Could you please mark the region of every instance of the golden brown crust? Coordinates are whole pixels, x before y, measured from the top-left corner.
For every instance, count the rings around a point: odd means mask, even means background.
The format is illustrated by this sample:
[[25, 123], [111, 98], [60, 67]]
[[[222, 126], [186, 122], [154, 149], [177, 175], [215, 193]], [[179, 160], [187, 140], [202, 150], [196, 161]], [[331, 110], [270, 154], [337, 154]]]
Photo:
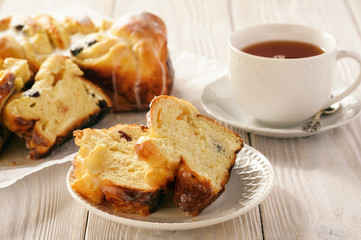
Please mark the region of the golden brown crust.
[[0, 36], [0, 58], [13, 57], [28, 60], [31, 70], [36, 73], [44, 61], [54, 53], [65, 55], [72, 54], [72, 58], [85, 73], [86, 77], [93, 80], [96, 84], [100, 85], [113, 101], [113, 110], [117, 112], [148, 109], [151, 101], [154, 97], [163, 94], [170, 94], [173, 86], [174, 74], [167, 47], [166, 27], [163, 21], [158, 17], [150, 13], [142, 12], [121, 18], [113, 23], [104, 19], [101, 26], [95, 26], [92, 20], [87, 17], [81, 19], [67, 17], [63, 22], [58, 21], [52, 17], [45, 14], [19, 19], [12, 17], [0, 19], [0, 31], [5, 30]]
[[113, 110], [117, 112], [148, 109], [151, 101], [155, 96], [170, 94], [173, 87], [174, 74], [167, 47], [167, 34], [164, 22], [158, 17], [150, 13], [144, 12], [122, 17], [114, 22], [103, 20], [102, 26], [95, 26], [92, 20], [87, 17], [81, 19], [67, 17], [62, 23], [50, 16], [45, 14], [17, 19], [11, 17], [0, 19], [0, 31], [9, 29], [0, 35], [0, 58], [13, 57], [28, 60], [31, 70], [36, 73], [44, 61], [54, 53], [65, 55], [71, 54], [73, 59], [85, 73], [85, 76], [100, 85], [114, 102]]
[[[0, 114], [2, 111], [3, 107], [8, 99], [15, 90], [15, 76], [13, 73], [5, 71], [0, 71]], [[0, 152], [7, 141], [11, 133], [1, 122], [0, 125]]]
[[4, 105], [7, 100], [15, 90], [15, 75], [12, 73], [6, 71], [2, 71], [1, 73], [0, 71], [0, 113]]
[[52, 17], [48, 15], [43, 14], [35, 17], [35, 19], [40, 26], [45, 29], [51, 41], [55, 48], [64, 49], [68, 48], [70, 46], [71, 40], [68, 32]]
[[[131, 145], [132, 155], [126, 154], [125, 159], [137, 159], [151, 168], [140, 178], [151, 187], [149, 191], [144, 191], [133, 185], [125, 187], [121, 182], [113, 181], [106, 177], [106, 171], [98, 167], [98, 163], [103, 161], [102, 157], [106, 151], [98, 151], [103, 154], [94, 154], [92, 160], [96, 162], [93, 166], [98, 170], [100, 185], [106, 199], [114, 204], [114, 208], [127, 213], [137, 213], [146, 215], [155, 210], [163, 191], [174, 190], [173, 200], [182, 210], [195, 216], [202, 212], [205, 208], [214, 202], [225, 190], [225, 185], [229, 181], [232, 169], [235, 162], [237, 152], [242, 148], [243, 144], [241, 137], [209, 118], [199, 114], [196, 108], [186, 101], [169, 96], [160, 96], [152, 101], [150, 111], [148, 115], [148, 127], [149, 131]], [[76, 144], [80, 146], [83, 142], [83, 130], [74, 132]], [[177, 125], [173, 128], [169, 127], [170, 123], [178, 120], [187, 122], [183, 125]], [[124, 132], [117, 132], [128, 141], [132, 141], [132, 137]], [[95, 153], [93, 147], [85, 150], [80, 148], [79, 153]], [[93, 190], [89, 186], [85, 194], [91, 194]], [[160, 117], [160, 110], [166, 119]], [[92, 138], [96, 143], [100, 141], [96, 138]], [[193, 134], [200, 137], [192, 139]], [[194, 151], [198, 146], [201, 151]], [[102, 135], [101, 139], [109, 140]], [[83, 172], [80, 164], [79, 172]], [[157, 128], [164, 130], [157, 132]], [[223, 145], [222, 140], [228, 143]], [[128, 173], [122, 170], [117, 172]], [[176, 109], [173, 113], [170, 109]], [[99, 188], [93, 192], [99, 192]], [[117, 169], [112, 166], [112, 170]], [[87, 182], [92, 181], [88, 178]]]
[[[86, 61], [82, 59], [82, 53], [73, 57], [74, 61], [84, 70], [85, 76], [91, 79], [104, 88], [113, 101], [113, 110], [117, 112], [135, 110], [144, 110], [149, 108], [149, 104], [155, 96], [170, 94], [173, 86], [173, 82], [174, 74], [172, 64], [168, 53], [165, 23], [161, 19], [150, 13], [139, 13], [125, 19], [121, 19], [114, 23], [110, 31], [115, 36], [126, 40], [111, 42], [115, 39], [107, 37], [99, 36], [97, 42], [98, 46], [103, 45], [109, 47], [108, 53], [100, 58], [96, 58], [92, 61], [88, 59]], [[90, 46], [96, 53], [97, 46]], [[83, 47], [80, 51], [84, 51]]]
[[1, 19], [0, 20], [0, 31], [6, 30], [8, 28], [12, 18], [11, 16], [6, 16], [8, 17], [5, 17]]
[[[53, 148], [72, 136], [72, 132], [74, 129], [78, 129], [92, 125], [92, 123], [97, 121], [104, 117], [101, 115], [108, 110], [105, 108], [98, 111], [75, 122], [70, 127], [66, 129], [61, 133], [59, 133], [54, 142], [47, 139], [43, 136], [36, 130], [35, 125], [38, 119], [25, 119], [20, 117], [12, 118], [3, 117], [3, 122], [9, 129], [13, 131], [18, 135], [26, 139], [26, 146], [29, 150], [29, 159], [39, 159], [45, 157], [50, 153]], [[5, 113], [4, 116], [11, 115]]]
[[[107, 129], [86, 129], [73, 132], [76, 143], [80, 148], [78, 153], [73, 162], [73, 170], [74, 178], [72, 188], [93, 203], [98, 204], [106, 200], [114, 205], [114, 209], [126, 213], [138, 213], [144, 216], [148, 215], [153, 212], [163, 199], [163, 189], [158, 187], [154, 187], [143, 183], [145, 174], [149, 171], [148, 165], [144, 162], [137, 160], [136, 156], [132, 148], [139, 138], [149, 133], [147, 127], [133, 124], [129, 125], [123, 125], [119, 124]], [[91, 155], [101, 147], [106, 151], [100, 151], [102, 154]], [[133, 182], [135, 178], [138, 182]], [[111, 149], [109, 152], [105, 149]]]
[[237, 134], [215, 121], [203, 115], [198, 114], [197, 118], [203, 118], [214, 123], [239, 139], [240, 143], [240, 147], [236, 149], [230, 161], [230, 165], [227, 172], [224, 174], [222, 179], [220, 183], [221, 189], [217, 191], [211, 185], [208, 179], [206, 179], [195, 172], [181, 159], [181, 161], [177, 172], [174, 189], [174, 195], [173, 200], [178, 206], [182, 210], [191, 214], [195, 216], [199, 214], [207, 207], [211, 204], [225, 191], [225, 187], [230, 178], [232, 169], [235, 163], [236, 157], [238, 152], [242, 149], [243, 145], [243, 139]]
[[[11, 58], [12, 59], [8, 58], [4, 60], [0, 59], [0, 69], [4, 69], [0, 71], [0, 113], [2, 113], [3, 108], [10, 97], [20, 89], [26, 81], [28, 81], [30, 77], [30, 71], [26, 72], [26, 68], [22, 66], [24, 60], [20, 60]], [[0, 126], [0, 151], [7, 140], [11, 133], [8, 128], [1, 123]]]
[[[185, 101], [180, 99], [176, 101], [180, 105], [179, 108], [183, 108], [183, 112], [176, 117], [180, 119], [190, 112], [195, 117], [193, 121], [204, 121], [209, 122], [221, 131], [227, 132], [226, 136], [235, 139], [239, 144], [229, 155], [229, 159], [227, 159], [228, 169], [219, 180], [217, 183], [220, 187], [212, 186], [211, 181], [199, 174], [187, 164], [187, 161], [191, 162], [195, 160], [190, 157], [184, 159], [181, 152], [181, 159], [177, 168], [172, 169], [177, 169], [174, 186], [174, 202], [184, 211], [190, 213], [195, 216], [197, 215], [213, 202], [224, 192], [226, 183], [229, 181], [230, 173], [235, 162], [236, 156], [243, 146], [243, 141], [240, 136], [212, 119], [198, 113], [197, 109], [196, 109]], [[157, 157], [160, 165], [166, 162], [166, 157], [163, 156], [161, 151], [155, 142], [155, 139], [147, 139], [138, 144], [138, 145], [143, 147], [138, 149], [137, 153], [141, 159], [151, 164], [157, 163]], [[162, 128], [162, 119], [158, 115], [161, 108], [164, 115], [165, 113], [164, 106], [161, 104], [176, 98], [172, 96], [159, 96], [152, 101], [150, 106], [150, 111], [147, 115], [147, 124], [150, 129]], [[156, 136], [160, 138], [167, 138], [167, 136], [161, 136], [156, 134]], [[187, 116], [188, 120], [193, 117]], [[182, 106], [183, 102], [186, 104]]]
[[[211, 184], [209, 180], [201, 176], [195, 172], [187, 165], [185, 161], [181, 160], [177, 173], [175, 182], [173, 200], [177, 205], [182, 210], [196, 216], [201, 213], [204, 209], [214, 202], [225, 190], [225, 185], [228, 181], [230, 177], [230, 174], [225, 175], [224, 178], [221, 190], [215, 191]], [[233, 166], [233, 164], [228, 171], [230, 172]]]
[[22, 46], [11, 36], [6, 35], [0, 37], [0, 55], [2, 59], [6, 58], [11, 57], [19, 59], [24, 59], [25, 57], [25, 52]]
[[175, 182], [173, 200], [178, 206], [181, 209], [186, 212], [190, 213], [195, 216], [199, 214], [208, 204], [212, 198], [214, 194], [213, 189], [209, 180], [202, 177], [195, 172], [191, 170], [191, 168], [187, 166], [185, 162], [181, 160], [177, 173]]
[[[43, 64], [41, 69], [36, 76], [36, 87], [13, 95], [8, 101], [4, 108], [2, 116], [2, 122], [13, 132], [26, 139], [26, 145], [29, 150], [29, 158], [36, 159], [44, 157], [50, 153], [54, 146], [58, 145], [71, 136], [71, 132], [75, 129], [88, 126], [98, 120], [101, 119], [111, 106], [111, 102], [99, 87], [77, 74], [82, 74], [81, 72], [71, 60], [66, 57], [60, 56], [52, 56], [48, 61]], [[70, 104], [64, 104], [64, 102], [54, 98], [51, 93], [56, 90], [61, 93], [64, 92], [67, 101], [74, 102], [81, 97], [87, 101], [79, 104], [85, 104], [73, 106]], [[63, 84], [56, 84], [60, 81], [74, 82], [78, 88], [71, 93]], [[71, 119], [72, 121], [57, 123], [60, 117], [66, 120]], [[69, 109], [78, 109], [68, 118], [66, 118], [70, 113]], [[58, 126], [46, 131], [46, 125]], [[56, 109], [50, 115], [48, 111], [51, 109]], [[84, 105], [90, 106], [86, 109]], [[63, 80], [65, 75], [67, 80]]]
[[69, 33], [73, 35], [74, 34], [79, 33], [83, 34], [87, 34], [95, 32], [97, 30], [96, 27], [91, 19], [87, 16], [83, 16], [82, 18], [69, 17], [65, 17], [64, 24], [64, 26]]
[[35, 73], [38, 71], [41, 65], [53, 52], [53, 46], [51, 42], [50, 37], [45, 29], [41, 25], [41, 24], [37, 22], [35, 18], [31, 17], [27, 17], [20, 23], [15, 27], [17, 32], [22, 35], [22, 45], [25, 55], [25, 59], [28, 60], [31, 70]]
[[163, 198], [163, 192], [161, 189], [154, 191], [141, 191], [134, 189], [123, 188], [118, 186], [107, 185], [103, 185], [103, 189], [105, 196], [105, 200], [112, 202], [115, 210], [119, 210], [125, 213], [138, 213], [143, 216], [146, 216], [155, 211], [157, 207], [161, 202]]

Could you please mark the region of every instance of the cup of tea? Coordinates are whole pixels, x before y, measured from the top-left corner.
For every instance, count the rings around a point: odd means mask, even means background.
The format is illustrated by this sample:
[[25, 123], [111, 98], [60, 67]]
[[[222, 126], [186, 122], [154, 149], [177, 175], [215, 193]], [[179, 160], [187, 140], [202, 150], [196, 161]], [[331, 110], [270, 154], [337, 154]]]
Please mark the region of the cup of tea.
[[306, 120], [322, 109], [327, 107], [341, 100], [355, 90], [361, 82], [361, 74], [338, 95], [331, 92], [334, 81], [337, 61], [343, 58], [352, 58], [361, 66], [361, 55], [354, 51], [338, 50], [335, 38], [329, 34], [307, 26], [287, 24], [264, 24], [242, 29], [233, 33], [229, 39], [230, 54], [229, 63], [229, 75], [235, 100], [245, 112], [261, 123], [274, 126], [290, 126]]

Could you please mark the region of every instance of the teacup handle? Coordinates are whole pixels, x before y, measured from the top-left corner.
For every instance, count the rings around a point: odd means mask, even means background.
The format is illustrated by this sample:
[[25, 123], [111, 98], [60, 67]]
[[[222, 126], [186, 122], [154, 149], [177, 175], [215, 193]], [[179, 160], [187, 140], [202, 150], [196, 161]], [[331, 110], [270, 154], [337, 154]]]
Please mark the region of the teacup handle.
[[326, 108], [335, 103], [342, 100], [344, 98], [350, 94], [360, 85], [361, 81], [361, 56], [358, 52], [344, 50], [340, 50], [337, 55], [336, 60], [338, 60], [342, 58], [351, 58], [358, 62], [358, 63], [360, 67], [360, 72], [355, 82], [354, 82], [347, 88], [341, 93], [331, 98], [328, 103], [325, 107]]

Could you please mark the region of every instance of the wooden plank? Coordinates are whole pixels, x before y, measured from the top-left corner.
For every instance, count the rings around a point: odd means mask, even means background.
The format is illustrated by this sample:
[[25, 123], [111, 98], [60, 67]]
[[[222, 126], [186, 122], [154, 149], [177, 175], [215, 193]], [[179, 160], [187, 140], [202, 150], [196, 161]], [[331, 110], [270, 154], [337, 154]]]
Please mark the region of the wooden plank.
[[41, 13], [50, 13], [58, 11], [62, 11], [64, 9], [71, 9], [75, 8], [84, 9], [91, 9], [107, 16], [112, 16], [112, 9], [114, 0], [91, 1], [85, 0], [77, 0], [76, 2], [72, 0], [51, 1], [39, 0], [24, 1], [22, 0], [3, 0], [1, 6], [0, 14], [4, 16], [9, 15], [19, 14], [24, 15], [31, 15]]
[[[361, 7], [361, 2], [358, 0], [348, 0], [346, 1], [345, 2], [346, 6], [350, 13], [350, 17], [351, 17], [355, 26], [356, 30], [354, 33], [355, 35], [357, 34], [360, 39], [361, 37], [361, 17], [359, 13], [360, 13]], [[361, 46], [358, 47], [361, 48]]]
[[198, 239], [225, 239], [226, 236], [229, 239], [262, 239], [262, 229], [253, 223], [256, 218], [259, 222], [259, 213], [257, 207], [248, 213], [238, 218], [223, 223], [208, 227], [190, 230], [174, 231], [167, 231], [155, 230], [141, 229], [134, 227], [118, 224], [108, 220], [105, 220], [95, 215], [91, 214], [89, 216], [89, 220], [86, 239], [154, 239], [175, 239], [179, 240]]
[[361, 199], [360, 191], [361, 187], [361, 179], [360, 172], [361, 164], [359, 160], [360, 148], [360, 137], [355, 138], [356, 145], [349, 147], [341, 139], [352, 139], [354, 125], [361, 125], [356, 123], [310, 138], [286, 140], [273, 139], [254, 136], [252, 143], [266, 155], [273, 164], [276, 176], [274, 189], [270, 196], [261, 206], [262, 218], [264, 225], [264, 232], [266, 239], [282, 239], [321, 238], [330, 235], [333, 231], [334, 235], [346, 236], [350, 239], [356, 239], [360, 231], [361, 221], [359, 217], [361, 213], [360, 203]]
[[37, 173], [28, 176], [9, 187], [0, 190], [0, 209], [1, 213], [0, 224], [0, 239], [82, 239], [84, 236], [84, 232], [86, 224], [87, 211], [76, 203], [67, 192], [65, 181], [67, 172], [72, 163], [64, 163], [66, 164], [57, 165], [45, 169]]

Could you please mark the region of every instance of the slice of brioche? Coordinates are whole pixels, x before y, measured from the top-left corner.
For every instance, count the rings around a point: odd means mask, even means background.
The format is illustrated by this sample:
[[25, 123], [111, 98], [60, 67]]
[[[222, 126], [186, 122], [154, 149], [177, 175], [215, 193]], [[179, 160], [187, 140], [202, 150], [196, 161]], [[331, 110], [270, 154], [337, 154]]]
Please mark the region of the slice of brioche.
[[15, 92], [17, 92], [21, 90], [32, 80], [33, 74], [30, 70], [29, 64], [28, 64], [27, 60], [22, 59], [10, 58], [5, 58], [4, 60], [0, 60], [0, 68], [3, 70], [11, 73], [14, 74], [15, 78], [14, 85], [15, 83]]
[[7, 58], [5, 59], [0, 59], [0, 111], [1, 111], [6, 102], [12, 94], [21, 90], [27, 82], [29, 82], [32, 76], [32, 72], [30, 70], [26, 60], [17, 59], [13, 58]]
[[73, 167], [74, 181], [71, 187], [95, 204], [101, 203], [105, 198], [109, 201], [113, 203], [115, 209], [128, 213], [139, 213], [145, 216], [154, 211], [162, 199], [163, 191], [158, 184], [148, 184], [147, 176], [152, 170], [150, 166], [145, 162], [139, 160], [135, 154], [134, 145], [138, 140], [148, 134], [148, 128], [137, 125], [123, 125], [119, 124], [109, 129], [90, 129], [78, 130], [74, 132], [75, 142], [80, 148], [78, 153], [73, 162]]
[[225, 186], [229, 179], [231, 170], [235, 162], [237, 152], [242, 148], [243, 144], [241, 137], [214, 121], [200, 114], [196, 108], [188, 102], [171, 96], [160, 96], [153, 99], [147, 118], [147, 124], [150, 130], [149, 134], [143, 138], [135, 146], [135, 150], [139, 158], [149, 163], [150, 167], [162, 168], [163, 172], [167, 172], [169, 176], [176, 174], [175, 178], [174, 195], [173, 200], [182, 210], [196, 216], [216, 199], [217, 199], [224, 190]]
[[101, 117], [103, 113], [111, 106], [111, 102], [104, 92], [99, 88], [89, 81], [82, 77], [83, 74], [76, 64], [66, 57], [54, 55], [48, 58], [41, 66], [35, 77], [35, 82], [29, 90], [15, 94], [10, 98], [3, 109], [2, 120], [5, 125], [12, 131], [27, 139], [27, 146], [30, 150], [29, 157], [33, 159], [39, 158], [48, 154], [55, 145], [59, 143], [75, 129], [91, 123], [96, 119]]
[[[0, 112], [1, 112], [7, 100], [15, 93], [19, 91], [31, 80], [32, 74], [30, 70], [26, 60], [17, 59], [13, 58], [7, 58], [5, 59], [0, 59]], [[11, 132], [0, 122], [0, 150], [1, 150], [11, 134]]]

